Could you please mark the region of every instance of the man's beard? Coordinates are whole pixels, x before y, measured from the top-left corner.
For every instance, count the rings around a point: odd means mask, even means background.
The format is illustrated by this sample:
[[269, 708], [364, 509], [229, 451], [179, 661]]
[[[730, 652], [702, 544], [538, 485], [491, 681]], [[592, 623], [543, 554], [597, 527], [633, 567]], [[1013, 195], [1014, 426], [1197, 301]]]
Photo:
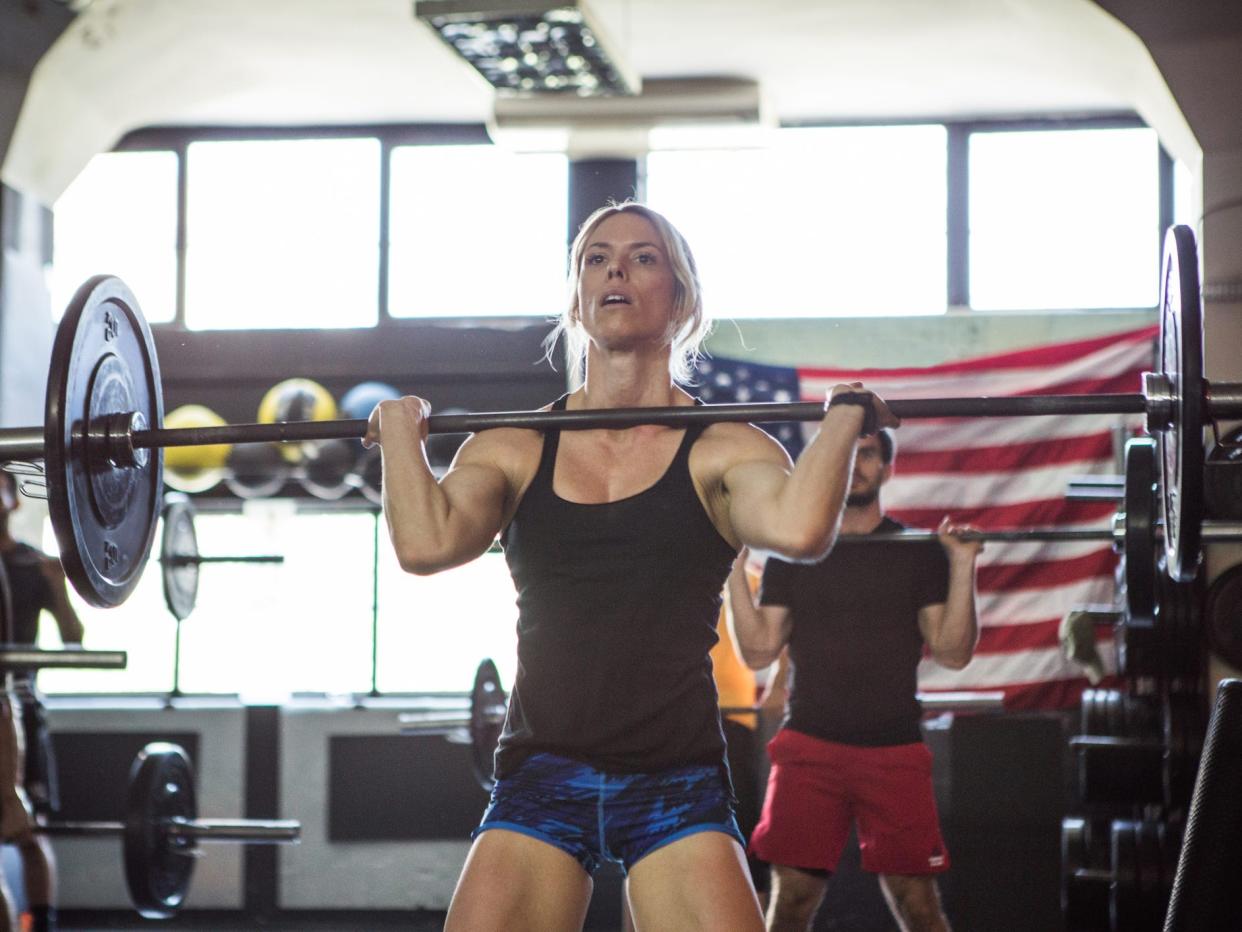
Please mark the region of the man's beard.
[[845, 503], [847, 507], [862, 507], [869, 506], [877, 500], [879, 493], [879, 489], [875, 488], [868, 491], [849, 494], [846, 499]]

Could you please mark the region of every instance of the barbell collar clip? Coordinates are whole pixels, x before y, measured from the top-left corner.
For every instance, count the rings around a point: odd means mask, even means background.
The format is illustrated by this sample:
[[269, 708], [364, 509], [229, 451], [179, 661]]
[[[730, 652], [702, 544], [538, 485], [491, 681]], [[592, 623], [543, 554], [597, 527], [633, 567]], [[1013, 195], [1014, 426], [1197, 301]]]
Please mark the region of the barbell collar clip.
[[1170, 379], [1162, 373], [1144, 372], [1142, 376], [1143, 396], [1146, 400], [1145, 425], [1147, 432], [1153, 436], [1172, 427], [1177, 400], [1174, 396], [1172, 383]]

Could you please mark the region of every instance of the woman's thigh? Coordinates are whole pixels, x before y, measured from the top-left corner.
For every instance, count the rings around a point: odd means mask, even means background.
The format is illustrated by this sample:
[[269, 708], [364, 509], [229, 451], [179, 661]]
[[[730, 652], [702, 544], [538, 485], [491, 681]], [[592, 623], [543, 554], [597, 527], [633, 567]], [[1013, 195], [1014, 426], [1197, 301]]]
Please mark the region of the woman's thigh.
[[576, 859], [553, 845], [519, 833], [497, 828], [482, 832], [474, 842], [455, 890], [446, 921], [445, 932], [504, 930], [514, 932], [578, 932], [583, 926], [592, 890], [591, 878]]
[[713, 930], [727, 929], [733, 932], [763, 932], [763, 920], [741, 846], [730, 835], [717, 831], [701, 831], [654, 850], [633, 866], [627, 878], [628, 898], [638, 932]]

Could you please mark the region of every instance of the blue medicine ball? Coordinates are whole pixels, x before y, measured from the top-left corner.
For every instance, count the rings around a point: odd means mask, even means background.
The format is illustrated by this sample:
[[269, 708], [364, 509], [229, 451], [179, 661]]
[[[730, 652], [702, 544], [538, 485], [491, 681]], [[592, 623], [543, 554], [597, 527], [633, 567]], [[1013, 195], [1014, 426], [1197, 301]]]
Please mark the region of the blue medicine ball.
[[348, 419], [367, 419], [377, 404], [382, 401], [400, 397], [402, 393], [390, 384], [374, 381], [367, 381], [354, 386], [345, 393], [338, 405], [341, 416]]

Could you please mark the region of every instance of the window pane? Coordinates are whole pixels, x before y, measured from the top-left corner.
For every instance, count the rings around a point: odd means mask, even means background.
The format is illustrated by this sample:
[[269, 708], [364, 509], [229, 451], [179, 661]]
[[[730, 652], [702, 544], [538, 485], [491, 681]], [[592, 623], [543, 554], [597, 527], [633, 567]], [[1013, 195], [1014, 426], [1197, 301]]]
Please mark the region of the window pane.
[[375, 138], [196, 142], [189, 146], [187, 161], [187, 272], [186, 323], [192, 329], [318, 328], [372, 326], [377, 321], [380, 145]]
[[565, 303], [566, 285], [568, 190], [567, 159], [561, 154], [512, 152], [492, 145], [467, 146], [402, 146], [392, 151], [389, 270], [389, 313], [395, 317], [558, 315]]
[[976, 133], [970, 140], [970, 302], [976, 309], [1005, 310], [1150, 307], [1156, 304], [1159, 260], [1159, 195], [1157, 137], [1152, 130], [1137, 128], [1057, 131]]
[[[243, 515], [199, 513], [195, 519], [199, 550], [204, 555], [280, 554], [282, 564], [206, 564], [201, 569], [196, 609], [181, 626], [180, 688], [187, 693], [236, 693], [255, 701], [279, 701], [295, 692], [342, 694], [369, 692], [372, 684], [372, 601], [376, 518], [372, 513], [298, 514], [291, 502], [269, 501]], [[406, 575], [397, 565], [383, 521], [379, 521], [379, 689], [388, 692], [461, 692], [469, 690], [479, 660], [494, 658], [507, 686], [516, 664], [516, 608], [514, 591], [502, 554], [489, 554], [463, 567], [429, 577]], [[129, 651], [125, 671], [43, 671], [39, 683], [48, 692], [89, 693], [168, 692], [173, 683], [176, 622], [164, 604], [157, 552], [132, 595], [117, 609], [90, 608], [71, 589], [71, 598], [86, 627], [86, 648]], [[47, 617], [41, 627], [40, 644], [56, 646], [55, 624]], [[57, 545], [48, 525], [43, 547], [53, 554]]]
[[381, 526], [381, 542], [378, 688], [383, 692], [448, 692], [468, 690], [479, 662], [486, 657], [494, 660], [506, 689], [511, 687], [516, 666], [517, 622], [516, 595], [503, 554], [491, 552], [461, 567], [422, 578], [401, 571], [387, 539], [387, 531]]
[[54, 251], [50, 285], [53, 313], [59, 319], [78, 287], [94, 274], [118, 275], [132, 290], [147, 321], [156, 322], [173, 320], [176, 305], [177, 155], [170, 151], [105, 153], [95, 156], [54, 205]]
[[946, 310], [946, 136], [942, 126], [789, 129], [773, 134], [773, 143], [765, 148], [654, 151], [647, 158], [647, 201], [666, 215], [684, 232], [699, 264], [707, 310], [716, 317], [806, 317], [832, 315], [925, 314]]

